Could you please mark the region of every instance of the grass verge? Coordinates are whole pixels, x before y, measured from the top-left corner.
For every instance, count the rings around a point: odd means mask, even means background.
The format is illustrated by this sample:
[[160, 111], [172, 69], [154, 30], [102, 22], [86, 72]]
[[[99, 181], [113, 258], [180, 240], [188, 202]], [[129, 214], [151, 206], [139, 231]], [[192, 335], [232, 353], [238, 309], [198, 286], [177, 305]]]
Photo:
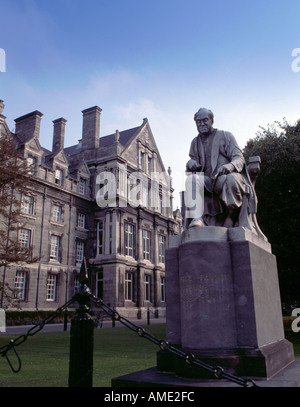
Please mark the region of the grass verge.
[[[12, 372], [5, 358], [0, 357], [0, 387], [68, 387], [69, 352], [70, 334], [67, 330], [66, 332], [55, 332], [47, 333], [41, 332], [34, 336], [27, 339], [27, 341], [17, 347], [22, 361], [22, 370], [16, 374]], [[124, 326], [119, 328], [107, 328], [95, 329], [94, 346], [93, 387], [110, 387], [111, 379], [125, 374], [155, 366], [156, 362], [156, 354], [160, 347], [141, 337]], [[165, 339], [165, 324], [158, 324], [144, 327], [147, 331], [158, 338]], [[287, 332], [286, 338], [294, 343], [295, 357], [300, 357], [300, 333]], [[12, 337], [7, 335], [0, 335], [0, 348], [7, 344]], [[14, 364], [15, 358], [12, 350], [9, 355]]]
[[[5, 358], [0, 357], [0, 387], [64, 387], [68, 386], [70, 331], [62, 332], [38, 333], [17, 347], [22, 361], [22, 370], [17, 374], [12, 372]], [[134, 332], [125, 327], [107, 328], [95, 329], [94, 340], [94, 346], [93, 387], [110, 387], [112, 378], [139, 370], [148, 368], [156, 365], [156, 354], [160, 347], [145, 339], [140, 337]], [[165, 338], [165, 324], [158, 324], [144, 327], [148, 332], [159, 338]], [[12, 336], [0, 335], [0, 348], [7, 344], [11, 338], [15, 338], [20, 335]], [[9, 356], [13, 364], [17, 364], [14, 352], [10, 351]]]

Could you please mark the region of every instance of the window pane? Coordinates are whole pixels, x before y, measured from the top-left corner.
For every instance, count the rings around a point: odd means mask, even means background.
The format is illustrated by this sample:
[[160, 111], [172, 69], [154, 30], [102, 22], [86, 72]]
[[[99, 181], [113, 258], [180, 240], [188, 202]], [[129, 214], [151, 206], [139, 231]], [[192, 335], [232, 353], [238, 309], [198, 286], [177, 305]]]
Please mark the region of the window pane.
[[134, 229], [133, 225], [125, 223], [125, 254], [129, 256], [133, 256], [134, 234]]
[[79, 213], [78, 214], [77, 223], [78, 227], [83, 228], [85, 228], [85, 218], [86, 220], [85, 214]]
[[145, 287], [145, 301], [150, 301], [151, 299], [151, 276], [149, 275], [145, 275], [145, 281], [144, 279]]
[[58, 260], [59, 256], [59, 236], [53, 235], [51, 236], [50, 251], [50, 258], [53, 259]]
[[97, 224], [97, 254], [103, 254], [103, 222], [101, 221], [100, 220]]
[[35, 173], [36, 165], [36, 159], [33, 157], [28, 157], [27, 160], [28, 173], [32, 175], [36, 174]]
[[19, 238], [20, 248], [29, 248], [30, 246], [31, 231], [28, 229], [21, 229], [19, 233]]
[[150, 231], [144, 230], [143, 231], [143, 256], [145, 260], [150, 260], [150, 256], [151, 240], [151, 235]]
[[62, 185], [63, 174], [62, 170], [58, 169], [56, 169], [55, 174], [55, 184], [60, 185]]
[[33, 197], [27, 196], [28, 195], [24, 195], [22, 201], [22, 213], [25, 214], [32, 215], [33, 213], [33, 204], [34, 202]]
[[74, 282], [74, 293], [75, 295], [77, 291], [80, 287], [80, 280], [79, 282], [80, 276], [76, 276]]
[[165, 246], [166, 240], [165, 236], [159, 235], [159, 262], [161, 263], [165, 263]]
[[57, 205], [53, 205], [52, 210], [52, 219], [55, 223], [56, 222], [60, 223], [62, 219], [62, 209], [61, 207]]
[[126, 272], [125, 275], [125, 296], [124, 294], [125, 300], [127, 300], [133, 301], [133, 274], [129, 272]]
[[83, 195], [85, 194], [86, 186], [86, 180], [82, 178], [80, 178], [78, 191], [79, 193], [79, 194]]
[[103, 272], [97, 272], [96, 277], [96, 297], [102, 299], [103, 297]]
[[164, 302], [165, 302], [165, 277], [161, 277], [160, 281], [161, 291], [161, 301]]
[[56, 288], [57, 276], [52, 274], [49, 274], [47, 280], [47, 298], [45, 298], [49, 301], [55, 301], [56, 297]]
[[23, 300], [25, 299], [25, 290], [26, 276], [26, 272], [18, 271], [17, 272], [15, 278], [15, 285], [14, 287], [15, 291], [14, 293], [16, 298]]
[[84, 242], [80, 241], [77, 241], [76, 244], [76, 262], [78, 263], [82, 263], [84, 256]]

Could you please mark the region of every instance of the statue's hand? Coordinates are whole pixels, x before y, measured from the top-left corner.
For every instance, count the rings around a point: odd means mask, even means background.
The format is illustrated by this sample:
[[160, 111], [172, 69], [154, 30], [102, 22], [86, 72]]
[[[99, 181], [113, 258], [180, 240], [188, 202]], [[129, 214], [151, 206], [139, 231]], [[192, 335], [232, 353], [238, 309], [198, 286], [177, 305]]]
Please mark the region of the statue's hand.
[[229, 163], [227, 164], [225, 164], [221, 166], [218, 170], [218, 175], [225, 175], [230, 173], [234, 171], [235, 168], [233, 164]]
[[187, 170], [192, 172], [196, 172], [197, 171], [201, 168], [200, 164], [196, 161], [191, 159], [191, 160], [188, 161], [187, 166]]

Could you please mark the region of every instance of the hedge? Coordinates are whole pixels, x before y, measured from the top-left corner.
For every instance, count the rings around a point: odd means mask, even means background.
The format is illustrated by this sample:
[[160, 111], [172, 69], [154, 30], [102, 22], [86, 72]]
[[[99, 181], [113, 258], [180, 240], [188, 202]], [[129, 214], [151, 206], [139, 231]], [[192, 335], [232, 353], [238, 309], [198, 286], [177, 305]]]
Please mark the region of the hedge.
[[[56, 311], [44, 311], [40, 310], [36, 311], [29, 311], [23, 310], [25, 311], [6, 311], [6, 326], [21, 325], [29, 325], [37, 323], [52, 315]], [[65, 311], [56, 317], [51, 323], [60, 323], [64, 322], [64, 316], [66, 315], [69, 322], [76, 311]]]

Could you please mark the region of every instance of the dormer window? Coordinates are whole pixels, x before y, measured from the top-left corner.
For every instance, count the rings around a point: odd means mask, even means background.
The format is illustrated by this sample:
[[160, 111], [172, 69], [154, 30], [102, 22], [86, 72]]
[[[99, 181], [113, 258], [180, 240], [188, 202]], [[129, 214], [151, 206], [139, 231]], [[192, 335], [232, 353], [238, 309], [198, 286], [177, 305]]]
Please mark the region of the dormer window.
[[63, 177], [63, 171], [60, 169], [56, 169], [55, 172], [55, 177], [54, 181], [56, 185], [60, 185], [60, 186], [62, 185]]
[[84, 178], [80, 178], [78, 186], [78, 193], [82, 195], [85, 195], [86, 189], [86, 180]]
[[36, 161], [37, 161], [35, 157], [29, 156], [27, 157], [27, 161], [28, 173], [31, 175], [35, 175], [36, 169]]

